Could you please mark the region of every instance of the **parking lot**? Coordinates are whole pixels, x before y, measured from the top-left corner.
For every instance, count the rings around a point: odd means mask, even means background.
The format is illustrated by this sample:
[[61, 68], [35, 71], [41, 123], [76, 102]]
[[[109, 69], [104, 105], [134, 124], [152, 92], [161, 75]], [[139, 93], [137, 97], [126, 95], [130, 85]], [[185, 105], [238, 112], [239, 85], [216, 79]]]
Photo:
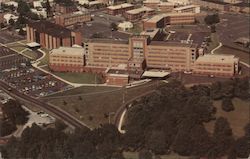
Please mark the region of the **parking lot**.
[[9, 31], [6, 29], [4, 30], [0, 30], [0, 43], [4, 44], [11, 43], [17, 41], [23, 40], [26, 38], [22, 36], [21, 36], [16, 33]]
[[[112, 31], [111, 26], [110, 28], [111, 23], [115, 23], [117, 24], [123, 21], [123, 18], [121, 17], [112, 16], [101, 12], [102, 13], [97, 13], [93, 14], [93, 18], [92, 16], [93, 21], [87, 23], [82, 26], [80, 30], [84, 36], [84, 39], [97, 38], [110, 38], [118, 40], [127, 40], [129, 36], [129, 34], [127, 34], [117, 31]], [[97, 35], [99, 36], [96, 36]]]
[[205, 38], [210, 36], [210, 33], [208, 29], [203, 27], [197, 26], [181, 26], [183, 27], [176, 26], [172, 26], [165, 29], [165, 30], [167, 34], [165, 40], [175, 42], [181, 42], [188, 41], [200, 45], [207, 40]]
[[219, 34], [219, 39], [223, 44], [224, 45], [236, 48], [247, 51], [249, 51], [249, 49], [245, 48], [241, 45], [234, 43], [235, 40], [241, 37], [249, 38], [250, 31], [249, 30], [250, 17], [246, 15], [236, 14], [220, 14], [220, 23], [219, 23], [216, 28], [218, 36]]
[[0, 47], [0, 79], [8, 83], [10, 86], [15, 88], [21, 92], [35, 97], [39, 97], [43, 96], [59, 91], [66, 89], [70, 87], [69, 85], [57, 79], [51, 75], [45, 73], [31, 66], [30, 61], [29, 59], [21, 55], [16, 54], [15, 52], [4, 47]]

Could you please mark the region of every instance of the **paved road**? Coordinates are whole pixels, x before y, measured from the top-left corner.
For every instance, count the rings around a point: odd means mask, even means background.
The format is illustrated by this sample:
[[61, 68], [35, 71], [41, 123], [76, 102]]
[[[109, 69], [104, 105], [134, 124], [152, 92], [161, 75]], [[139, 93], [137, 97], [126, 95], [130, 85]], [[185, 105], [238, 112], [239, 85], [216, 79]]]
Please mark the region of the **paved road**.
[[52, 105], [45, 103], [40, 100], [29, 96], [21, 93], [16, 90], [17, 89], [12, 88], [11, 92], [7, 90], [10, 88], [7, 84], [2, 81], [0, 81], [0, 89], [1, 89], [7, 92], [10, 96], [26, 103], [29, 103], [37, 107], [50, 113], [54, 114], [55, 117], [62, 120], [75, 128], [84, 128], [89, 127], [83, 123], [79, 120], [74, 117], [68, 113]]

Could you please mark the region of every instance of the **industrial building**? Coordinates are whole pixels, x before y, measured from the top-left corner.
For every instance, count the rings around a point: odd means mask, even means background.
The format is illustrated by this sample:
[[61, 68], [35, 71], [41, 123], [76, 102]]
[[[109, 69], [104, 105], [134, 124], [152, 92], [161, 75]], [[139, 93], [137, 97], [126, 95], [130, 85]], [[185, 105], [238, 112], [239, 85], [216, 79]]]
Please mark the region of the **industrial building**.
[[124, 4], [116, 5], [115, 5], [107, 7], [107, 13], [111, 15], [117, 15], [121, 14], [121, 15], [125, 13], [126, 11], [134, 9], [134, 5], [133, 5], [129, 3], [122, 3]]

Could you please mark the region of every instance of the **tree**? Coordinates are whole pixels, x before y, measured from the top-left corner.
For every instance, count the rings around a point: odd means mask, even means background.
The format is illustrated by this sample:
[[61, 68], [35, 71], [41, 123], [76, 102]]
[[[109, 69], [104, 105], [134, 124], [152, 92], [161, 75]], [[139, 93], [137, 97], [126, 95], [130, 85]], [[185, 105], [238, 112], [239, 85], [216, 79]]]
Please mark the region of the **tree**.
[[51, 8], [49, 0], [46, 0], [45, 6], [47, 15], [47, 18], [51, 16], [52, 12], [51, 13]]
[[13, 100], [9, 100], [8, 102], [4, 104], [2, 109], [3, 111], [3, 113], [7, 118], [8, 119], [16, 125], [16, 124], [19, 125], [23, 125], [28, 121], [28, 117], [29, 113], [22, 108], [21, 104], [17, 101]]
[[242, 137], [238, 139], [237, 139], [235, 144], [235, 148], [237, 157], [242, 158], [247, 158], [250, 153], [250, 146], [249, 141], [247, 137]]
[[25, 36], [23, 35], [26, 35], [24, 30], [22, 29], [24, 28], [20, 28], [19, 33], [18, 31], [19, 35]]
[[226, 155], [229, 150], [232, 149], [234, 141], [234, 139], [232, 135], [232, 129], [231, 129], [229, 124], [226, 118], [220, 117], [216, 120], [213, 136], [213, 144], [210, 149], [209, 152], [208, 156], [212, 158], [220, 157]]
[[58, 131], [62, 131], [63, 130], [68, 127], [67, 126], [64, 122], [63, 122], [60, 120], [56, 120], [55, 123], [55, 127]]
[[30, 9], [29, 5], [27, 5], [29, 4], [23, 1], [24, 0], [19, 0], [18, 2], [18, 6], [17, 11], [20, 15], [21, 16], [25, 16], [29, 13], [31, 12]]
[[139, 159], [152, 159], [153, 157], [152, 153], [149, 151], [145, 149], [144, 149], [140, 151], [139, 152]]
[[151, 135], [146, 139], [146, 144], [149, 150], [153, 150], [151, 151], [155, 153], [153, 154], [159, 154], [163, 155], [166, 152], [167, 148], [166, 142], [165, 135], [163, 131], [152, 131]]
[[219, 15], [217, 14], [213, 14], [211, 15], [207, 15], [204, 19], [205, 23], [208, 25], [212, 25], [220, 22]]
[[9, 19], [9, 23], [12, 27], [13, 26], [15, 25], [15, 21], [13, 19]]
[[223, 98], [222, 103], [222, 108], [224, 111], [229, 112], [234, 110], [234, 106], [231, 99], [229, 98]]
[[116, 31], [118, 28], [116, 23], [112, 23], [111, 22], [110, 27], [112, 30], [112, 31]]

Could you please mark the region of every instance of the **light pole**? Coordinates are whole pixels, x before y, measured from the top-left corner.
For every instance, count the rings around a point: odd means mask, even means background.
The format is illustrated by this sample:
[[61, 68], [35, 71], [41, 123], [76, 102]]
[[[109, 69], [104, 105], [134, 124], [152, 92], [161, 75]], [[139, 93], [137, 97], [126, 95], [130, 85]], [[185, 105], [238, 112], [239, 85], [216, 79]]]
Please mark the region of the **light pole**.
[[111, 115], [115, 115], [115, 112], [109, 112], [108, 115], [109, 125], [111, 123], [111, 119], [110, 118]]

